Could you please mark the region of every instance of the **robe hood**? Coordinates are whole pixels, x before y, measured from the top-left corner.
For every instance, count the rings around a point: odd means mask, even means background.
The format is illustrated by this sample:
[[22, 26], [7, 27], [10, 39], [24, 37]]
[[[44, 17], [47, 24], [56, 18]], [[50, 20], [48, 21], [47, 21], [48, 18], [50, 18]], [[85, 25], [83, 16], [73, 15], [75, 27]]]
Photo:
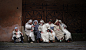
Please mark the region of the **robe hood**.
[[38, 25], [38, 20], [34, 20], [33, 23], [35, 26], [34, 22], [37, 22]]

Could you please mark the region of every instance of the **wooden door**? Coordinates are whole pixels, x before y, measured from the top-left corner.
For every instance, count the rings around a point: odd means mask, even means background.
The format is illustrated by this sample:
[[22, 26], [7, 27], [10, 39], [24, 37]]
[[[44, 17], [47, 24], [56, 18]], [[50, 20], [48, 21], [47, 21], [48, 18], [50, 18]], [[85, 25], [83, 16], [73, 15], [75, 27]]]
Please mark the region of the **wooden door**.
[[30, 3], [24, 2], [22, 8], [22, 23], [23, 27], [25, 24], [29, 19], [36, 20], [40, 21], [42, 19], [46, 22], [48, 22], [50, 18], [51, 19], [53, 20], [53, 24], [54, 23], [56, 19], [60, 19], [63, 20], [63, 11], [62, 10], [64, 9], [58, 8], [58, 5], [54, 4], [40, 3], [42, 4], [36, 3]]

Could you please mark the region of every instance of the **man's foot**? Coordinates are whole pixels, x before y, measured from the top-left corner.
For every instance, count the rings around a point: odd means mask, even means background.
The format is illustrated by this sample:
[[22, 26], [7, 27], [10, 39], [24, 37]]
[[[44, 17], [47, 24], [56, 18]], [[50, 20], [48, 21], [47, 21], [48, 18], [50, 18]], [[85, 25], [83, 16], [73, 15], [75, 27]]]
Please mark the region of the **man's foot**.
[[51, 43], [50, 40], [49, 43]]
[[23, 43], [23, 41], [20, 42]]
[[40, 37], [40, 41], [44, 41], [41, 39]]
[[62, 42], [62, 40], [59, 41]]
[[34, 42], [29, 42], [32, 43]]
[[13, 42], [16, 43], [16, 41]]
[[71, 41], [68, 40], [67, 42], [69, 43]]
[[54, 43], [55, 43], [55, 41], [51, 41]]

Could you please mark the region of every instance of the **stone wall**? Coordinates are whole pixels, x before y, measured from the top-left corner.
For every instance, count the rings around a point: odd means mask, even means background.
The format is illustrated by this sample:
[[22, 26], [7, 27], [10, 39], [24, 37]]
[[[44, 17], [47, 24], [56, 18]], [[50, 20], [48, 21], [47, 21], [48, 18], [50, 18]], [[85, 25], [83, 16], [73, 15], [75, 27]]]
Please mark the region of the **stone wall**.
[[21, 24], [22, 10], [22, 0], [0, 0], [0, 41], [12, 41], [12, 37], [11, 39], [12, 36], [12, 32], [15, 26], [19, 28], [20, 31], [21, 29]]
[[[85, 23], [86, 19], [85, 20], [86, 16], [86, 7], [85, 9], [86, 5], [86, 2], [85, 1], [71, 0], [0, 0], [0, 41], [12, 41], [11, 37], [12, 39], [12, 31], [13, 31], [15, 26], [19, 28], [20, 31], [21, 29], [21, 27], [25, 25], [23, 24], [22, 26], [22, 19], [23, 21], [22, 12], [22, 1], [24, 5], [26, 3], [27, 3], [31, 4], [30, 3], [34, 5], [34, 3], [39, 3], [39, 4], [43, 3], [45, 5], [44, 8], [46, 7], [46, 4], [49, 5], [55, 4], [58, 5], [57, 8], [61, 9], [62, 13], [63, 11], [63, 16], [62, 21], [69, 27], [67, 28], [70, 32], [75, 33], [86, 33], [86, 21]], [[29, 6], [31, 6], [30, 4]], [[74, 37], [75, 39], [75, 36]], [[77, 37], [76, 38], [77, 40]]]
[[72, 33], [85, 33], [86, 31], [86, 21], [85, 23], [86, 19], [85, 21], [86, 15], [85, 16], [86, 12], [86, 2], [85, 1], [71, 0], [22, 0], [23, 2], [22, 3], [23, 5], [22, 10], [23, 8], [22, 14], [23, 12], [22, 16], [23, 14], [22, 19], [22, 23], [23, 21], [22, 25], [24, 26], [26, 22], [30, 19], [34, 19], [32, 20], [37, 19], [39, 22], [41, 18], [42, 19], [46, 22], [48, 22], [48, 21], [50, 18], [53, 19], [54, 23], [56, 19], [58, 19], [63, 20], [61, 21], [67, 25], [67, 29]]

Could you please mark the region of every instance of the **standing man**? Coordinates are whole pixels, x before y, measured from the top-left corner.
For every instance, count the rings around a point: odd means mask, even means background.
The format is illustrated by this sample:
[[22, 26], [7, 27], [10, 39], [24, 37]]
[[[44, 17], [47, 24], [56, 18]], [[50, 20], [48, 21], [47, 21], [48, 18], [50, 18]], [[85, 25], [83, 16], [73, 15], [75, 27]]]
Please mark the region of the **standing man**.
[[26, 35], [28, 36], [28, 40], [31, 44], [32, 43], [35, 41], [34, 32], [33, 31], [35, 26], [33, 26], [31, 18], [25, 25], [25, 27]]

